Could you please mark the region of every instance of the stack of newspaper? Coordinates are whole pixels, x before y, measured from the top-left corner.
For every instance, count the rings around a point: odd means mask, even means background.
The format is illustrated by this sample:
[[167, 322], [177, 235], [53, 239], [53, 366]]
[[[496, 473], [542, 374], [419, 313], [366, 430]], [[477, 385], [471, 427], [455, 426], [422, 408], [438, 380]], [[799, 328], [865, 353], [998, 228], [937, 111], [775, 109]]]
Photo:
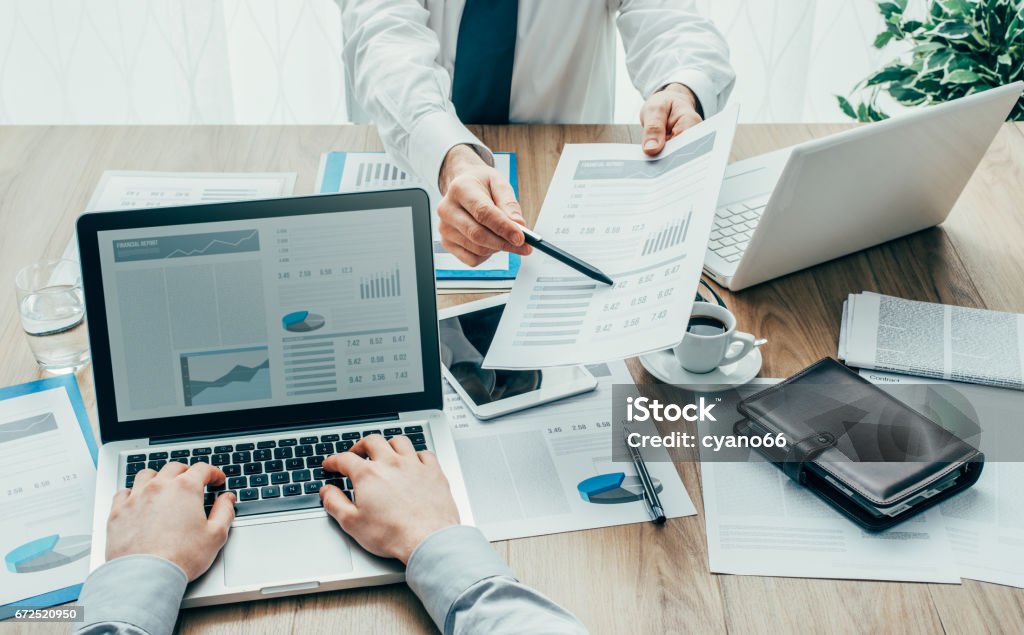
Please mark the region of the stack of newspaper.
[[867, 292], [850, 295], [844, 305], [838, 355], [849, 366], [1024, 390], [1024, 315], [920, 302]]

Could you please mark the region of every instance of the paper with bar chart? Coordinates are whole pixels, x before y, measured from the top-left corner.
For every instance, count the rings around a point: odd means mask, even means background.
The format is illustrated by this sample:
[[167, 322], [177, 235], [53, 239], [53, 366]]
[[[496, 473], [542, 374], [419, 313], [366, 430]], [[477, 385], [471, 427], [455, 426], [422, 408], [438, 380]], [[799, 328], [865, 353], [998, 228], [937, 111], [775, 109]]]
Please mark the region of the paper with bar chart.
[[695, 296], [718, 197], [735, 130], [737, 109], [730, 109], [671, 140], [658, 159], [645, 158], [638, 145], [567, 145], [563, 150], [535, 230], [546, 239], [604, 271], [616, 282], [611, 288], [596, 282], [538, 252], [526, 258], [483, 366], [487, 368], [521, 369], [595, 363], [671, 348], [680, 342]]
[[[384, 153], [374, 152], [331, 152], [323, 155], [317, 181], [320, 193], [375, 191], [408, 188], [423, 188], [429, 195], [432, 213], [435, 269], [439, 288], [460, 289], [509, 289], [520, 267], [520, 256], [499, 251], [477, 267], [471, 267], [461, 262], [441, 245], [438, 232], [436, 210], [442, 196], [435, 185], [424, 182], [403, 170]], [[495, 168], [507, 176], [513, 188], [517, 188], [516, 178], [515, 155], [511, 153], [494, 153]]]
[[4, 559], [0, 572], [0, 605], [31, 598], [37, 605], [68, 601], [77, 597], [77, 587], [88, 574], [92, 523], [92, 508], [96, 471], [93, 456], [95, 445], [74, 376], [70, 375], [0, 389], [0, 510], [0, 558]]

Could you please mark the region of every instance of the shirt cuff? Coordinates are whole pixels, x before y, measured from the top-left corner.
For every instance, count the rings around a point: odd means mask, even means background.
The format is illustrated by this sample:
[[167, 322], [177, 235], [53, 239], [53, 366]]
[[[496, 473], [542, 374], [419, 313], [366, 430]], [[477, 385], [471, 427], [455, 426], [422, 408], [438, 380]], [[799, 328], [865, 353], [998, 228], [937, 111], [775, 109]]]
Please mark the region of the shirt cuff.
[[151, 635], [171, 635], [188, 581], [183, 571], [176, 565], [160, 557], [149, 555], [133, 555], [121, 557], [106, 563], [91, 573], [85, 582], [80, 598], [86, 620], [81, 629], [95, 624], [120, 623], [129, 624]]
[[408, 585], [419, 598], [439, 629], [444, 633], [448, 612], [462, 594], [480, 581], [494, 577], [506, 577], [515, 579], [512, 571], [477, 528], [463, 525], [458, 525], [439, 530], [427, 537], [413, 552], [407, 566], [406, 576]]
[[701, 71], [690, 69], [684, 69], [668, 77], [660, 86], [664, 87], [672, 83], [678, 83], [687, 86], [697, 97], [705, 119], [709, 118], [718, 113], [721, 109], [719, 102], [719, 95], [715, 90], [712, 81], [708, 75]]
[[456, 145], [465, 144], [471, 146], [481, 157], [486, 162], [493, 167], [494, 161], [492, 152], [472, 133], [466, 128], [454, 113], [443, 111], [437, 111], [423, 116], [411, 131], [409, 147], [409, 161], [416, 176], [436, 188], [438, 184], [441, 168], [448, 151]]

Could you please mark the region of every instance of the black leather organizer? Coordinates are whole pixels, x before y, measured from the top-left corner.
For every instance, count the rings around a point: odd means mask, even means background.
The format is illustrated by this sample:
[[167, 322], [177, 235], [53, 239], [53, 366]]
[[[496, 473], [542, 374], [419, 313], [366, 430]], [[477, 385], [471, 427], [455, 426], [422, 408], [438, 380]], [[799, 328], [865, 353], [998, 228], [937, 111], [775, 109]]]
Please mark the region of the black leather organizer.
[[825, 358], [785, 381], [741, 401], [736, 408], [746, 418], [736, 423], [733, 430], [740, 436], [783, 435], [786, 446], [756, 449], [788, 475], [865, 529], [874, 531], [887, 529], [967, 489], [979, 479], [985, 458], [977, 449], [831, 358]]

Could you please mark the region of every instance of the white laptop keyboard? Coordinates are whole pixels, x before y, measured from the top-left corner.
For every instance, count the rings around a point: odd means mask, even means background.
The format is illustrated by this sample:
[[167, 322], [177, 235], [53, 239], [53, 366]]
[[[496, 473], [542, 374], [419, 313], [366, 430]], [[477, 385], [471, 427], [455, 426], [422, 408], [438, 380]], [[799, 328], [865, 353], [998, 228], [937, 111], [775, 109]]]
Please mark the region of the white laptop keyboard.
[[713, 229], [711, 233], [708, 249], [730, 263], [738, 262], [746, 248], [768, 202], [768, 196], [760, 196], [755, 198], [721, 207], [716, 210], [716, 215]]

